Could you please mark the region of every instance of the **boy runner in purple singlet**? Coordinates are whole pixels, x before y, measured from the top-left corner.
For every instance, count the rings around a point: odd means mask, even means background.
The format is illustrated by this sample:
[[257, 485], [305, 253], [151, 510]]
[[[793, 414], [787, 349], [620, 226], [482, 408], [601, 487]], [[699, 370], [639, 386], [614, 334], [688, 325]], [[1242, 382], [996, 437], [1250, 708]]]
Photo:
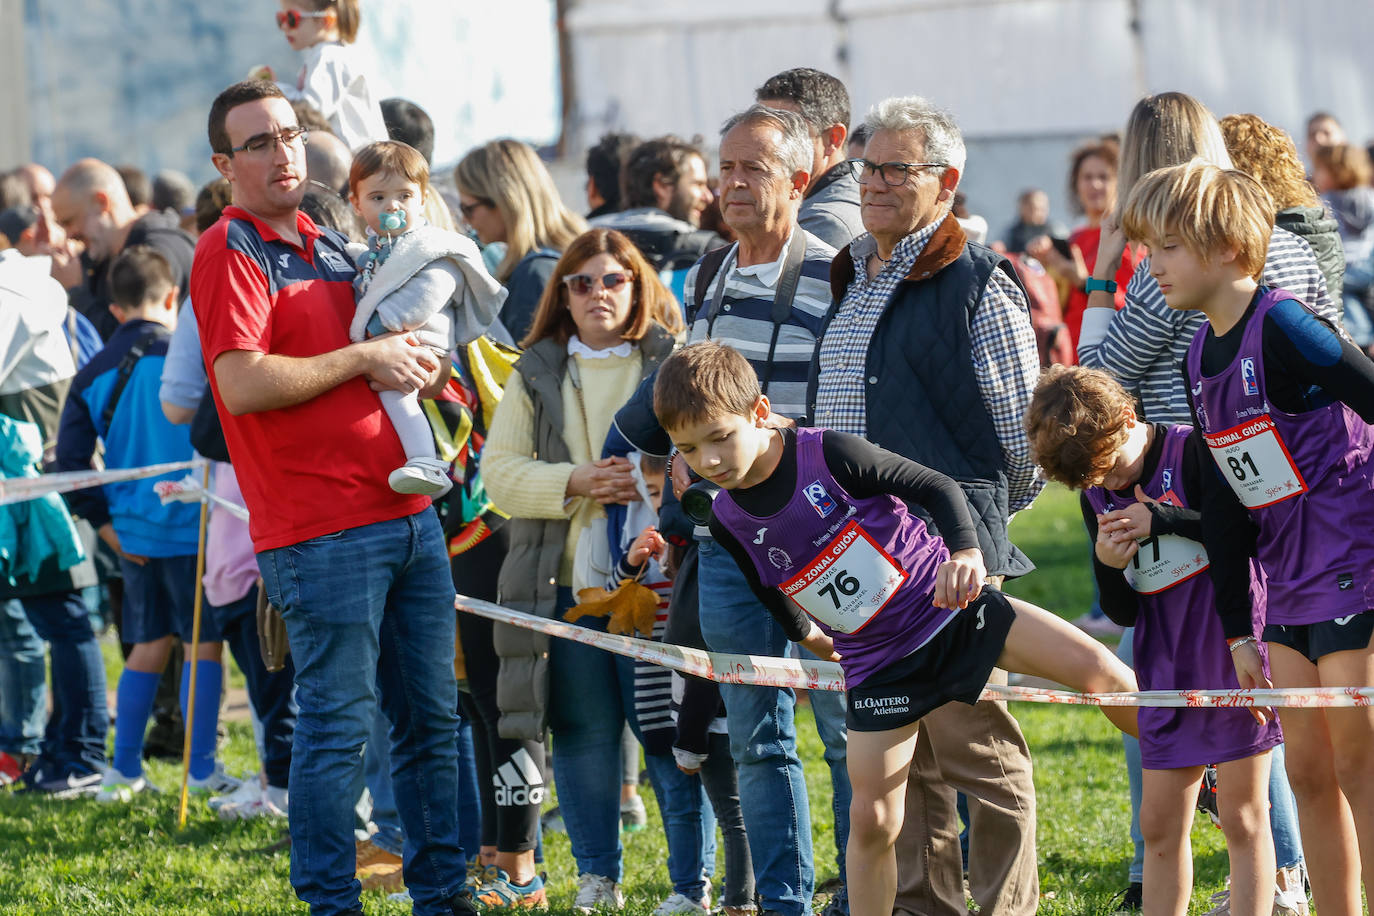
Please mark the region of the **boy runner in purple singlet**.
[[[1048, 477], [1080, 490], [1084, 521], [1095, 544], [1093, 565], [1104, 611], [1115, 623], [1134, 627], [1134, 666], [1142, 689], [1233, 689], [1239, 687], [1215, 606], [1201, 524], [1203, 477], [1212, 473], [1211, 463], [1189, 444], [1192, 427], [1138, 421], [1131, 396], [1111, 375], [1098, 370], [1057, 365], [1041, 376], [1025, 420], [1036, 461]], [[1267, 916], [1273, 911], [1275, 856], [1268, 820], [1270, 750], [1283, 740], [1277, 721], [1259, 709], [1145, 707], [1139, 713], [1143, 781], [1140, 814], [1145, 850], [1143, 885], [1146, 912], [1185, 914], [1191, 895], [1193, 872], [1189, 832], [1204, 766], [1218, 764], [1218, 807], [1231, 865], [1229, 906], [1232, 916]], [[1263, 588], [1252, 584], [1255, 599], [1248, 634], [1255, 636], [1263, 627]]]
[[[815, 429], [776, 429], [769, 426], [769, 403], [745, 357], [727, 347], [709, 341], [682, 349], [663, 363], [655, 387], [655, 411], [683, 458], [700, 475], [723, 488], [712, 506], [711, 535], [733, 554], [756, 594], [792, 640], [842, 665], [847, 684], [848, 768], [853, 789], [847, 857], [850, 909], [853, 916], [890, 916], [897, 886], [893, 843], [903, 821], [906, 774], [916, 746], [919, 719], [950, 700], [975, 703], [993, 667], [1037, 675], [1090, 692], [1135, 690], [1135, 675], [1100, 644], [1055, 615], [983, 586], [984, 565], [966, 500], [954, 480], [851, 435]], [[1119, 727], [1135, 734], [1135, 708], [1104, 707], [1101, 711]], [[928, 513], [941, 538], [908, 507], [910, 503]]]
[[[1171, 308], [1201, 310], [1207, 317], [1188, 351], [1183, 371], [1210, 475], [1204, 475], [1203, 530], [1220, 614], [1239, 684], [1250, 688], [1268, 685], [1252, 628], [1248, 559], [1256, 557], [1267, 581], [1267, 624], [1263, 632], [1275, 685], [1280, 687], [1363, 686], [1374, 683], [1374, 611], [1374, 461], [1374, 363], [1287, 292], [1257, 286], [1275, 211], [1270, 197], [1250, 176], [1195, 162], [1155, 172], [1136, 185], [1121, 220], [1128, 237], [1150, 244], [1152, 272]], [[1360, 874], [1374, 879], [1374, 708], [1283, 709], [1288, 775], [1298, 804], [1300, 828], [1315, 902], [1322, 915], [1360, 913]]]

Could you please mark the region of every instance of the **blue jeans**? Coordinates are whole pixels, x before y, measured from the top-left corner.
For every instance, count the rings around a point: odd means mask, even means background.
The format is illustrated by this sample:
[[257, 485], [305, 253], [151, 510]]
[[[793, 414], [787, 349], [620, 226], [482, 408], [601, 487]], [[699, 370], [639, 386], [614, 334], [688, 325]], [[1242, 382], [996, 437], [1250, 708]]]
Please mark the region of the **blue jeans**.
[[[553, 766], [560, 807], [579, 874], [595, 874], [619, 882], [622, 872], [619, 801], [622, 782], [620, 740], [625, 721], [624, 704], [627, 690], [632, 689], [632, 672], [627, 667], [623, 686], [616, 656], [603, 650], [556, 637], [550, 641], [548, 717], [553, 740]], [[556, 619], [574, 603], [570, 588], [559, 587]], [[605, 630], [607, 619], [581, 619], [590, 628]]]
[[18, 599], [0, 600], [0, 752], [31, 755], [39, 754], [47, 710], [43, 643], [36, 633]]
[[[370, 819], [377, 829], [371, 840], [378, 847], [400, 857], [404, 849], [404, 835], [390, 772], [390, 754], [389, 721], [379, 712], [374, 718], [374, 724], [364, 752], [365, 781], [372, 800]], [[458, 731], [459, 830], [460, 844], [471, 855], [476, 855], [480, 847], [481, 813], [471, 727], [465, 719], [460, 719]]]
[[333, 916], [358, 910], [360, 896], [353, 835], [353, 801], [346, 790], [359, 783], [362, 750], [369, 736], [378, 702], [391, 723], [391, 771], [401, 820], [408, 838], [402, 872], [420, 916], [451, 912], [447, 902], [462, 892], [466, 865], [458, 830], [457, 692], [453, 669], [455, 617], [446, 548], [436, 516], [427, 510], [408, 517], [356, 527], [257, 555], [269, 599], [282, 610], [295, 662], [298, 711], [291, 768], [291, 884], [316, 916]]
[[48, 642], [52, 667], [53, 707], [43, 742], [44, 761], [52, 776], [80, 775], [98, 772], [106, 765], [106, 741], [109, 724], [105, 668], [89, 610], [79, 589], [23, 598], [23, 607], [38, 636]]
[[[845, 855], [849, 831], [849, 811], [852, 794], [847, 767], [847, 735], [845, 694], [840, 691], [810, 690], [808, 694], [818, 735], [824, 746], [824, 758], [830, 770], [837, 872], [841, 880], [845, 880]], [[818, 657], [798, 643], [795, 647], [798, 657], [814, 660]]]
[[[652, 754], [645, 751], [645, 764], [659, 807], [668, 847], [667, 869], [674, 892], [699, 901], [705, 890], [704, 876], [715, 872], [715, 818], [699, 775], [689, 775], [679, 770], [672, 754]], [[622, 686], [622, 706], [629, 713], [627, 719], [636, 739], [642, 744], [642, 734], [634, 712], [634, 660], [624, 656], [614, 656], [619, 682]], [[636, 779], [638, 774], [622, 769], [624, 783]]]
[[268, 785], [277, 788], [288, 788], [293, 737], [296, 725], [297, 709], [292, 687], [295, 673], [293, 655], [287, 654], [283, 668], [275, 672], [268, 672], [262, 659], [256, 620], [256, 587], [239, 600], [223, 606], [207, 605], [207, 609], [245, 678], [248, 696], [259, 726], [258, 744]]
[[[740, 797], [762, 908], [790, 916], [808, 913], [815, 884], [809, 810], [803, 768], [797, 753], [794, 719], [795, 694], [788, 689], [721, 684], [721, 694], [726, 706], [731, 749], [738, 768]], [[712, 540], [702, 540], [699, 552], [700, 623], [704, 640], [713, 651], [785, 657], [789, 644], [781, 628], [758, 602], [731, 555]]]

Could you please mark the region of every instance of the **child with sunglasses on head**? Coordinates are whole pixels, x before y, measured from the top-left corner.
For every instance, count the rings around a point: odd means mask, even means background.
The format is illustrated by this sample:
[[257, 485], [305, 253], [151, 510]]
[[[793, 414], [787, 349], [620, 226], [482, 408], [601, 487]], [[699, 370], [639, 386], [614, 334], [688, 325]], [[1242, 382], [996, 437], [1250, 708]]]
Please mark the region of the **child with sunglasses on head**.
[[[775, 429], [756, 375], [740, 352], [710, 341], [685, 347], [663, 362], [654, 387], [654, 411], [690, 469], [722, 488], [712, 504], [711, 535], [734, 557], [755, 595], [793, 641], [801, 643], [822, 659], [839, 660], [846, 682], [849, 777], [853, 788], [846, 865], [850, 913], [854, 916], [891, 916], [898, 883], [894, 842], [903, 824], [907, 773], [916, 750], [920, 719], [951, 700], [976, 703], [994, 667], [1041, 676], [1089, 692], [1135, 690], [1132, 672], [1099, 643], [1055, 615], [985, 586], [985, 567], [966, 498], [955, 480], [857, 437], [824, 429]], [[1103, 706], [1101, 711], [1120, 728], [1135, 735], [1135, 709]], [[934, 521], [938, 535], [910, 508], [915, 504]]]
[[[1142, 690], [1239, 688], [1219, 619], [1212, 609], [1214, 597], [1202, 531], [1203, 478], [1215, 471], [1190, 443], [1191, 426], [1144, 422], [1137, 417], [1133, 399], [1114, 378], [1101, 370], [1056, 365], [1045, 372], [1036, 388], [1025, 420], [1035, 459], [1048, 477], [1081, 491], [1083, 519], [1095, 544], [1093, 566], [1104, 612], [1117, 624], [1134, 627], [1134, 665]], [[1277, 721], [1256, 709], [1143, 708], [1138, 711], [1143, 778], [1140, 818], [1145, 844], [1144, 913], [1186, 914], [1193, 884], [1189, 831], [1205, 765], [1218, 764], [1218, 807], [1231, 865], [1230, 913], [1265, 916], [1274, 910], [1275, 858], [1268, 819], [1269, 751], [1283, 740]], [[1246, 581], [1254, 600], [1245, 632], [1253, 639], [1263, 626], [1264, 592], [1256, 575]]]
[[[356, 41], [360, 20], [359, 0], [280, 0], [280, 9], [276, 14], [277, 25], [293, 50], [303, 53], [303, 65], [294, 84], [277, 83], [290, 102], [306, 102], [327, 119], [333, 132], [353, 151], [368, 141], [388, 139], [379, 103], [347, 45]], [[251, 71], [250, 78], [275, 79], [271, 68], [263, 65]]]
[[[484, 334], [507, 296], [504, 289], [488, 274], [476, 245], [464, 235], [425, 224], [422, 214], [429, 189], [428, 165], [421, 153], [404, 143], [391, 140], [371, 143], [357, 152], [350, 172], [349, 183], [352, 205], [367, 224], [369, 244], [349, 246], [359, 269], [355, 282], [357, 305], [349, 336], [355, 341], [390, 333], [411, 333], [442, 356]], [[432, 431], [415, 393], [386, 390], [378, 394], [405, 450], [407, 463], [389, 474], [389, 484], [396, 492], [440, 496], [451, 488], [446, 462], [437, 457]]]
[[[1151, 173], [1137, 183], [1122, 212], [1121, 225], [1128, 238], [1150, 245], [1151, 269], [1170, 309], [1201, 311], [1206, 317], [1188, 350], [1182, 369], [1204, 457], [1203, 536], [1211, 560], [1217, 607], [1240, 686], [1268, 687], [1258, 642], [1250, 628], [1251, 596], [1242, 585], [1253, 557], [1266, 576], [1266, 625], [1262, 632], [1274, 684], [1280, 687], [1365, 687], [1374, 677], [1374, 539], [1367, 522], [1374, 513], [1374, 362], [1289, 292], [1259, 285], [1276, 209], [1270, 195], [1249, 175], [1196, 161]], [[1369, 708], [1283, 708], [1287, 773], [1297, 802], [1299, 825], [1315, 904], [1322, 915], [1361, 913], [1360, 880], [1374, 881], [1374, 784], [1368, 773], [1374, 754], [1374, 711]]]

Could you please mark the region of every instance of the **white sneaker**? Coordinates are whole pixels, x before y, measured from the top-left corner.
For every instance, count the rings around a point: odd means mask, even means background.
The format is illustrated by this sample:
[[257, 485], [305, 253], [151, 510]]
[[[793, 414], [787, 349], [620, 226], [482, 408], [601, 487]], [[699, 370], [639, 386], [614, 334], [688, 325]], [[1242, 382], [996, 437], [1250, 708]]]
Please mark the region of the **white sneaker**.
[[288, 793], [286, 789], [268, 786], [265, 790], [259, 790], [252, 799], [236, 804], [225, 805], [218, 810], [219, 817], [226, 820], [268, 818], [277, 819], [286, 818], [288, 811]]
[[214, 769], [208, 776], [199, 779], [193, 776], [187, 776], [188, 793], [198, 795], [222, 796], [231, 794], [239, 789], [243, 781], [228, 774], [224, 769], [222, 762], [216, 761]]
[[1305, 887], [1306, 883], [1306, 872], [1304, 862], [1291, 867], [1278, 869], [1276, 879], [1275, 901], [1273, 911], [1274, 916], [1308, 916], [1309, 904]]
[[143, 776], [131, 778], [126, 776], [112, 766], [103, 775], [99, 789], [95, 795], [96, 801], [103, 803], [129, 803], [134, 795], [148, 790], [155, 791]]
[[624, 905], [624, 896], [620, 886], [608, 877], [583, 872], [578, 878], [578, 889], [572, 908], [579, 913], [589, 914], [598, 909], [621, 910]]
[[703, 902], [694, 900], [680, 893], [675, 892], [657, 906], [653, 911], [654, 916], [706, 916], [708, 909]]
[[453, 485], [447, 474], [448, 464], [437, 459], [425, 458], [415, 458], [390, 473], [388, 482], [393, 491], [405, 494], [416, 494], [437, 497], [447, 493]]
[[255, 775], [250, 777], [245, 777], [239, 786], [230, 793], [211, 797], [207, 802], [208, 807], [212, 810], [218, 811], [227, 806], [239, 805], [256, 800], [262, 794], [262, 788], [258, 779]]

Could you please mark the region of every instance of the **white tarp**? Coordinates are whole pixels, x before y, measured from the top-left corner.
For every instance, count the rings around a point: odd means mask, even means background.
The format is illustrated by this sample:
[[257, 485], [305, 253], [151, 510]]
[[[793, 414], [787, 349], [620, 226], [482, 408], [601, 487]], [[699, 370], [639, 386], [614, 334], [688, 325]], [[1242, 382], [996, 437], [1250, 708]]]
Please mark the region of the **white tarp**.
[[1331, 109], [1360, 143], [1374, 134], [1374, 4], [1367, 0], [953, 0], [768, 0], [762, 3], [581, 0], [568, 18], [576, 74], [577, 118], [568, 128], [576, 151], [607, 129], [703, 136], [711, 147], [722, 119], [752, 101], [752, 91], [764, 78], [792, 66], [814, 66], [837, 75], [849, 87], [856, 124], [871, 103], [891, 95], [922, 94], [953, 111], [967, 138], [971, 156], [964, 186], [975, 206], [989, 217], [995, 237], [1011, 218], [1012, 199], [1023, 186], [1038, 185], [1048, 189], [1062, 218], [1067, 154], [1079, 140], [1122, 128], [1133, 102], [1144, 93], [1178, 89], [1196, 95], [1218, 114], [1252, 111], [1293, 133], [1301, 147], [1306, 116], [1316, 109]]

